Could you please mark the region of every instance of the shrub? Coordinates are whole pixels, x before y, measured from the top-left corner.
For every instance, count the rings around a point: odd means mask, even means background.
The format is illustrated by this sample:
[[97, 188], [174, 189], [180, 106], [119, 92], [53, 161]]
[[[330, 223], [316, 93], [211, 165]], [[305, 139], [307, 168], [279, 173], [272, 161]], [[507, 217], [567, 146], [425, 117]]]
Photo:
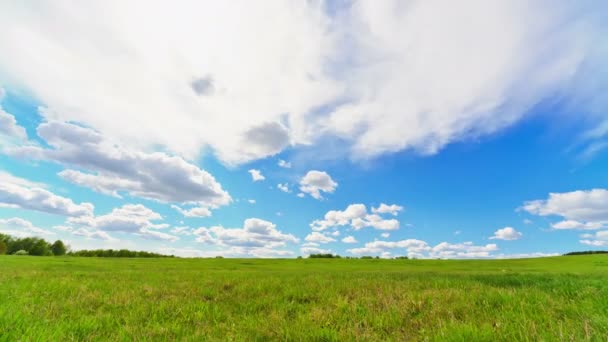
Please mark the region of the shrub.
[[51, 247], [51, 252], [52, 250], [53, 255], [58, 256], [62, 256], [66, 254], [67, 249], [63, 242], [60, 240], [56, 240]]
[[6, 254], [7, 250], [7, 245], [4, 241], [0, 240], [0, 255], [2, 255]]
[[15, 252], [14, 255], [21, 256], [25, 255], [29, 255], [29, 253], [25, 250], [19, 250]]

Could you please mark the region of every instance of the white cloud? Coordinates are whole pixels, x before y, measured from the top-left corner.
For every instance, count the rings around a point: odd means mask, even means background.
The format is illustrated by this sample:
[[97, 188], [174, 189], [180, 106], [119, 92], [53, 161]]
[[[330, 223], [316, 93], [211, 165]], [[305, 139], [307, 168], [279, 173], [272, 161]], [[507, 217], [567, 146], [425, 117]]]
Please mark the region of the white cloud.
[[597, 247], [601, 247], [608, 246], [608, 231], [599, 231], [594, 234], [584, 234], [584, 236], [580, 236], [586, 238], [578, 241], [580, 242], [580, 243], [591, 246]]
[[302, 198], [306, 197], [305, 196], [305, 194], [300, 192], [300, 193], [297, 194], [297, 197]]
[[185, 227], [175, 227], [174, 228], [170, 230], [170, 232], [176, 235], [183, 235], [187, 236], [192, 235], [192, 229], [189, 227]]
[[533, 253], [529, 253], [507, 254], [500, 254], [493, 256], [497, 259], [511, 259], [530, 258], [551, 257], [561, 255], [558, 253], [550, 253], [538, 252], [534, 252]]
[[493, 236], [488, 239], [509, 240], [517, 240], [521, 238], [523, 234], [520, 232], [511, 227], [505, 227], [503, 228], [498, 230], [494, 232], [494, 236]]
[[31, 210], [66, 216], [70, 216], [75, 217], [85, 215], [92, 215], [94, 207], [91, 203], [76, 204], [71, 199], [60, 196], [40, 187], [35, 183], [14, 176], [5, 172], [0, 172], [0, 204]]
[[330, 254], [333, 252], [329, 249], [323, 249], [316, 247], [302, 247], [301, 249], [300, 247], [300, 251], [303, 255], [320, 254]]
[[132, 234], [147, 239], [164, 240], [174, 242], [180, 238], [156, 230], [160, 229], [170, 228], [168, 224], [152, 222], [164, 219], [161, 215], [154, 211], [140, 204], [126, 204], [119, 208], [115, 208], [108, 214], [97, 216], [85, 216], [69, 218], [67, 222], [72, 225], [78, 226], [82, 227], [73, 234], [89, 237], [95, 237], [107, 239], [107, 232], [120, 232]]
[[17, 124], [15, 117], [10, 114], [6, 112], [0, 106], [0, 136], [4, 135], [10, 138], [16, 138], [20, 140], [27, 140], [27, 135], [25, 129]]
[[119, 192], [124, 191], [133, 196], [164, 202], [174, 202], [198, 204], [207, 207], [215, 207], [228, 204], [231, 200], [229, 195], [214, 178], [212, 175], [179, 157], [160, 152], [146, 153], [124, 148], [91, 129], [68, 123], [56, 122], [46, 122], [37, 127], [38, 135], [50, 145], [49, 149], [32, 146], [16, 147], [10, 152], [15, 156], [40, 160], [47, 160], [78, 167], [90, 171], [90, 173], [69, 169], [58, 173], [62, 178], [75, 184], [87, 187], [99, 192], [119, 197]]
[[321, 192], [328, 193], [333, 193], [339, 184], [333, 180], [327, 173], [323, 171], [311, 170], [300, 180], [300, 189], [303, 193], [307, 193], [311, 196], [316, 199], [323, 199]]
[[[106, 1], [83, 4], [55, 1], [40, 8], [23, 4], [1, 3], [0, 72], [6, 85], [30, 94], [52, 110], [44, 114], [46, 118], [80, 122], [106, 133], [129, 146], [161, 146], [190, 158], [208, 147], [227, 163], [240, 163], [272, 155], [289, 146], [314, 144], [329, 135], [347, 142], [351, 157], [357, 159], [405, 149], [431, 153], [452, 142], [491, 133], [520, 120], [532, 106], [558, 93], [566, 100], [584, 98], [586, 103], [600, 103], [607, 86], [595, 71], [604, 65], [606, 54], [602, 47], [606, 29], [602, 16], [607, 6], [601, 2], [580, 2], [470, 1], [455, 8], [443, 2], [420, 1], [404, 4], [398, 0], [382, 2], [355, 2], [329, 15], [324, 2], [245, 1], [222, 3], [187, 1], [179, 4]], [[95, 15], [96, 21], [83, 20]], [[35, 47], [36, 54], [24, 47]]]
[[321, 231], [332, 228], [349, 225], [355, 230], [359, 230], [368, 227], [374, 228], [380, 230], [398, 230], [400, 225], [398, 220], [394, 219], [385, 219], [376, 214], [368, 214], [366, 206], [363, 204], [351, 204], [344, 211], [334, 210], [329, 211], [324, 215], [324, 219], [313, 221], [310, 225], [313, 231]]
[[600, 229], [605, 226], [605, 222], [585, 222], [585, 223], [573, 220], [563, 220], [558, 222], [551, 224], [552, 228], [559, 230], [576, 229], [588, 229], [586, 230]]
[[0, 219], [0, 233], [2, 233], [17, 237], [29, 237], [33, 236], [40, 237], [44, 237], [50, 235], [55, 235], [55, 233], [35, 226], [29, 221], [22, 219], [23, 218], [13, 217], [15, 218], [4, 219]]
[[356, 255], [379, 255], [395, 249], [405, 249], [409, 257], [426, 258], [445, 258], [449, 259], [462, 258], [488, 258], [493, 256], [489, 253], [499, 250], [496, 244], [489, 244], [482, 246], [475, 245], [471, 242], [467, 242], [454, 244], [446, 242], [440, 243], [432, 247], [425, 241], [414, 239], [408, 239], [397, 241], [382, 241], [378, 240], [366, 243], [364, 247], [348, 249], [347, 252]]
[[195, 207], [188, 209], [184, 209], [180, 207], [175, 205], [171, 205], [171, 207], [181, 213], [183, 216], [192, 218], [193, 217], [201, 218], [202, 217], [210, 217], [212, 214], [208, 207]]
[[86, 228], [80, 228], [75, 230], [74, 229], [71, 233], [78, 236], [82, 236], [89, 239], [96, 239], [101, 240], [114, 241], [115, 239], [111, 237], [108, 233], [94, 229]]
[[310, 242], [319, 243], [323, 244], [331, 242], [336, 241], [336, 240], [322, 233], [318, 232], [312, 232], [305, 237], [305, 241]]
[[248, 170], [254, 182], [265, 180], [265, 178], [262, 174], [260, 170], [255, 169], [252, 169]]
[[390, 233], [383, 233], [379, 235], [382, 235], [380, 236], [384, 238], [388, 238], [390, 237]]
[[292, 191], [289, 188], [288, 182], [283, 184], [279, 183], [278, 185], [277, 183], [277, 188], [282, 191], [286, 193], [290, 193]]
[[257, 203], [255, 202], [257, 201], [253, 199], [249, 199], [248, 202], [248, 203], [253, 204]]
[[376, 208], [372, 208], [372, 212], [374, 213], [383, 214], [389, 213], [395, 216], [398, 215], [399, 212], [403, 210], [403, 207], [395, 204], [389, 205], [383, 203], [382, 202], [380, 206]]
[[344, 237], [341, 241], [344, 243], [348, 243], [350, 244], [354, 243], [358, 243], [358, 241], [352, 236], [346, 236], [348, 237]]
[[279, 167], [286, 168], [291, 168], [291, 163], [281, 159], [279, 159], [277, 164]]
[[532, 214], [542, 216], [560, 216], [565, 220], [552, 224], [554, 229], [600, 229], [608, 224], [608, 190], [604, 189], [593, 189], [591, 190], [583, 190], [561, 193], [550, 193], [548, 199], [544, 200], [536, 200], [527, 202], [520, 208]]
[[202, 227], [194, 230], [193, 234], [197, 236], [196, 241], [200, 243], [222, 247], [234, 248], [238, 250], [238, 254], [259, 257], [266, 257], [274, 255], [283, 256], [289, 256], [292, 252], [276, 249], [284, 246], [288, 243], [295, 243], [300, 242], [295, 236], [281, 232], [276, 227], [276, 225], [271, 222], [256, 218], [249, 218], [244, 221], [243, 228], [225, 228], [221, 226], [215, 226], [208, 228]]

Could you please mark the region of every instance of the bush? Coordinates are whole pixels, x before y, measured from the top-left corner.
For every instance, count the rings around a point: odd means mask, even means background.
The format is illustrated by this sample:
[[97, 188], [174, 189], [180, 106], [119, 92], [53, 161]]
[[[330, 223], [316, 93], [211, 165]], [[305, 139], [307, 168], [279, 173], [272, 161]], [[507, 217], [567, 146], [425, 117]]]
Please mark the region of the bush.
[[29, 253], [25, 250], [19, 250], [15, 252], [14, 255], [20, 256], [29, 255]]
[[51, 247], [51, 252], [52, 250], [53, 255], [58, 256], [62, 256], [66, 254], [67, 249], [63, 242], [60, 240], [56, 240]]
[[0, 255], [2, 255], [6, 254], [7, 250], [7, 245], [4, 241], [0, 240]]

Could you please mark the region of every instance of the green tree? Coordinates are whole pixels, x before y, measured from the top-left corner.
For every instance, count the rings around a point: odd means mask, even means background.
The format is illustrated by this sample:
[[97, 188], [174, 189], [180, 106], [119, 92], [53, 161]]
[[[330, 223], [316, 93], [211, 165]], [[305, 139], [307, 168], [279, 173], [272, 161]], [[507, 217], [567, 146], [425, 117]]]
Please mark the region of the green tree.
[[0, 255], [2, 255], [6, 254], [7, 250], [7, 244], [2, 240], [0, 240]]
[[57, 240], [52, 244], [51, 249], [53, 255], [58, 256], [62, 256], [66, 254], [67, 249], [65, 245], [61, 240]]
[[29, 254], [31, 255], [38, 256], [48, 256], [53, 254], [50, 247], [52, 247], [44, 240], [35, 238], [31, 247], [29, 250]]

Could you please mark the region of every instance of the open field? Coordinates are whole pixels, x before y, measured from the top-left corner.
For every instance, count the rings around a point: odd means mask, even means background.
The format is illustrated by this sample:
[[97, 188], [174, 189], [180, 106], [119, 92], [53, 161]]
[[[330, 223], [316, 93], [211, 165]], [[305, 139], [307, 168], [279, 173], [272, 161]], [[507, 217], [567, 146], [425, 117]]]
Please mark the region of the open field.
[[590, 255], [538, 259], [473, 261], [304, 259], [282, 260], [221, 259], [136, 259], [0, 256], [0, 340], [142, 340], [158, 339], [215, 340], [469, 340], [587, 340], [606, 341], [608, 334], [608, 255]]

